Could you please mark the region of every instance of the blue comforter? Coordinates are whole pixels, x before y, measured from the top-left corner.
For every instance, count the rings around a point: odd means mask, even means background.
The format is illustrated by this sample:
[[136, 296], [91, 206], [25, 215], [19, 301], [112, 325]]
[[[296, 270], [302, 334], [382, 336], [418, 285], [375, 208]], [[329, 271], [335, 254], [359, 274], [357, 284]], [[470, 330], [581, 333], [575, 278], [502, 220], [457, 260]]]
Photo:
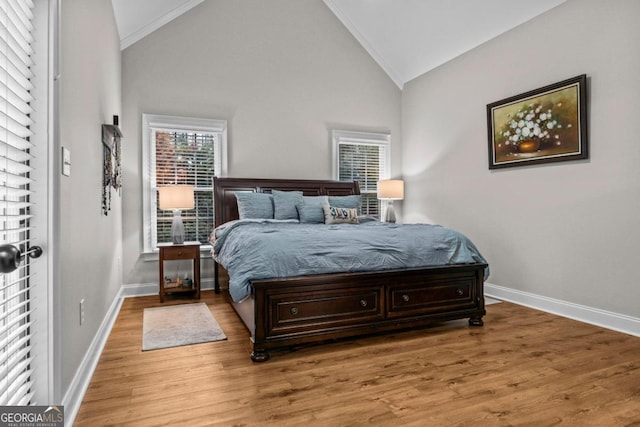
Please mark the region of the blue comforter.
[[[462, 234], [442, 226], [422, 224], [408, 224], [402, 225], [377, 222], [368, 222], [355, 225], [347, 224], [301, 224], [297, 222], [278, 222], [266, 220], [238, 220], [221, 225], [213, 232], [213, 258], [229, 272], [230, 279], [229, 288], [231, 296], [237, 303], [251, 294], [251, 280], [331, 273], [375, 271], [454, 264], [487, 263], [471, 241]], [[486, 268], [485, 279], [489, 272]]]

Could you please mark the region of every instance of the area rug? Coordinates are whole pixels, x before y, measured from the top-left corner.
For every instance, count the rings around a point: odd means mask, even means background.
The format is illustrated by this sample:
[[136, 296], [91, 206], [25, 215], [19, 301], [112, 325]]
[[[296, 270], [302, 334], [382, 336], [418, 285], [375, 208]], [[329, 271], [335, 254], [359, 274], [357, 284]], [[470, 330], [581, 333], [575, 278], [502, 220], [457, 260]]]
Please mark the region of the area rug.
[[143, 351], [187, 345], [222, 340], [226, 340], [226, 336], [205, 303], [195, 303], [152, 308], [146, 308], [143, 312], [143, 338], [142, 347]]

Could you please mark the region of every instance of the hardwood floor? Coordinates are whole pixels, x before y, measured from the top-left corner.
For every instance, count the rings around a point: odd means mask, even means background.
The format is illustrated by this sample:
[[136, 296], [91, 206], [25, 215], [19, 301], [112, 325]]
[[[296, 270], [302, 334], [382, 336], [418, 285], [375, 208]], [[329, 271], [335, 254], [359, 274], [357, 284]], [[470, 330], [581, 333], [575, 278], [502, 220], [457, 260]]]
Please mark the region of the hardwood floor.
[[[141, 352], [142, 314], [145, 307], [159, 306], [158, 297], [129, 298], [124, 302], [74, 424], [80, 426], [128, 425], [135, 426], [167, 425], [180, 426], [243, 426], [247, 425], [310, 426], [407, 425], [424, 426], [640, 426], [640, 338], [630, 336], [508, 303], [488, 305], [484, 328], [469, 328], [465, 320], [449, 322], [426, 329], [305, 347], [294, 351], [273, 351], [271, 361], [257, 365], [249, 359], [248, 333], [223, 296], [206, 290], [202, 295], [229, 340], [182, 347]], [[195, 301], [168, 299], [163, 305]]]

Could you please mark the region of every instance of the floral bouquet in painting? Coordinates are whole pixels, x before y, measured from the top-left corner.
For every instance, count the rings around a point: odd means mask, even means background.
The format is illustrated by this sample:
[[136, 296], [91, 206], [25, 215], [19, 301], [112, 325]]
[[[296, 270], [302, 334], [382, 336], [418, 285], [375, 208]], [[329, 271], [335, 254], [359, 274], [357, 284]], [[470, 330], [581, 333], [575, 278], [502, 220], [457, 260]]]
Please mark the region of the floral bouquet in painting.
[[[515, 150], [525, 153], [538, 151], [543, 143], [559, 146], [562, 144], [561, 135], [561, 131], [563, 125], [558, 113], [554, 111], [554, 108], [562, 108], [561, 102], [556, 105], [547, 105], [531, 103], [523, 105], [518, 112], [507, 114], [508, 121], [503, 127], [500, 132], [505, 146], [510, 146]], [[571, 128], [573, 123], [567, 123], [566, 127]]]

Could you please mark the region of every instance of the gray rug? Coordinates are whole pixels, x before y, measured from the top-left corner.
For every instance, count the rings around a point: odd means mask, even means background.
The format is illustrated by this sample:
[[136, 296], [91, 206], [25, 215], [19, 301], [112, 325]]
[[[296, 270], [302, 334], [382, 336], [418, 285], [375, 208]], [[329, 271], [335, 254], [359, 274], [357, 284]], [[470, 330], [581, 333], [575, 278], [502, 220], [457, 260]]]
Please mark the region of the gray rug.
[[205, 303], [195, 303], [152, 308], [146, 308], [143, 312], [143, 338], [142, 351], [188, 345], [221, 340], [225, 340], [226, 336], [220, 327]]

